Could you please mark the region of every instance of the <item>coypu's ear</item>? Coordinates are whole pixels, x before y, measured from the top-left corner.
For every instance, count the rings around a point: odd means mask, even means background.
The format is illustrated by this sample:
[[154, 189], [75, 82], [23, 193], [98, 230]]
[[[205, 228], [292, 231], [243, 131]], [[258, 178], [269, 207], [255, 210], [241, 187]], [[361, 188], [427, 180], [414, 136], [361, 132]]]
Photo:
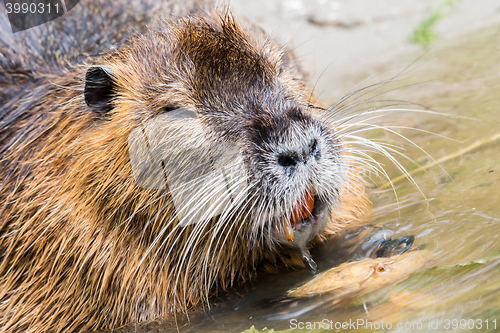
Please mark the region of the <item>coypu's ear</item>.
[[106, 67], [92, 67], [87, 70], [85, 84], [84, 95], [86, 104], [95, 112], [100, 114], [104, 114], [108, 112], [112, 109], [111, 101], [115, 94], [115, 90], [116, 84], [110, 73], [110, 69]]

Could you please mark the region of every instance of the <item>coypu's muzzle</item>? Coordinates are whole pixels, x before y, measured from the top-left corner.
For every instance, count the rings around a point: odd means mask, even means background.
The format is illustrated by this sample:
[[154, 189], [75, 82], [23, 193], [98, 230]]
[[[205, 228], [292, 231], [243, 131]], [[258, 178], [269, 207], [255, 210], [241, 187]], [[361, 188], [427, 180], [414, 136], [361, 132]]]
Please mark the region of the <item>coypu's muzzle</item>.
[[331, 205], [314, 193], [313, 189], [307, 189], [300, 200], [293, 206], [292, 212], [283, 219], [282, 226], [278, 228], [278, 237], [282, 242], [286, 241], [300, 248], [304, 248], [317, 235], [322, 232], [327, 223]]

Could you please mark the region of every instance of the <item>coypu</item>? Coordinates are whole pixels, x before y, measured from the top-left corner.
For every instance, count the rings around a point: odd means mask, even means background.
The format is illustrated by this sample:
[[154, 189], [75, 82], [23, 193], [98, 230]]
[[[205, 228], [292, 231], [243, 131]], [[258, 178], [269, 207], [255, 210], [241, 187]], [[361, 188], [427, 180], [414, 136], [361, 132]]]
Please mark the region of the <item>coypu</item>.
[[[188, 310], [205, 301], [218, 291], [253, 277], [260, 268], [272, 269], [285, 265], [300, 265], [306, 247], [331, 235], [340, 225], [367, 214], [370, 205], [364, 194], [363, 183], [339, 138], [320, 116], [322, 109], [310, 96], [293, 56], [258, 30], [241, 28], [229, 13], [198, 14], [205, 5], [195, 3], [179, 6], [173, 1], [157, 4], [154, 0], [126, 3], [121, 1], [85, 0], [69, 13], [45, 25], [15, 34], [10, 34], [5, 17], [0, 20], [0, 222], [0, 332], [70, 332], [113, 328]], [[132, 131], [156, 117], [173, 112], [181, 108], [195, 109], [199, 116], [198, 125], [217, 140], [237, 146], [245, 175], [239, 182], [245, 186], [246, 196], [237, 196], [230, 209], [211, 214], [199, 223], [180, 223], [168, 188], [144, 188], [137, 184], [131, 160], [129, 139]], [[173, 14], [169, 21], [154, 20], [159, 11]], [[186, 127], [186, 133], [195, 135], [196, 127]]]

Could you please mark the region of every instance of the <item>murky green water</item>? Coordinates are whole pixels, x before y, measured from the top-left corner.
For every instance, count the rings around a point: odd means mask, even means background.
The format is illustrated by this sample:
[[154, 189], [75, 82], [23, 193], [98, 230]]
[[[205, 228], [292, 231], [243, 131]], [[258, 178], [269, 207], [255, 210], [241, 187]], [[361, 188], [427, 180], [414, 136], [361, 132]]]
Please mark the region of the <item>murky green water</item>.
[[[395, 330], [399, 332], [418, 332], [471, 331], [492, 332], [500, 330], [500, 259], [491, 259], [465, 265], [458, 265], [490, 256], [500, 250], [500, 141], [493, 141], [441, 164], [442, 168], [434, 167], [413, 176], [425, 197], [407, 180], [395, 184], [399, 204], [392, 190], [373, 190], [374, 215], [365, 225], [350, 227], [328, 244], [317, 249], [312, 253], [322, 271], [346, 261], [357, 259], [367, 255], [373, 242], [384, 237], [398, 238], [409, 235], [415, 236], [414, 248], [431, 250], [435, 255], [432, 267], [424, 268], [404, 281], [353, 299], [337, 300], [328, 295], [296, 300], [285, 298], [287, 290], [312, 278], [314, 274], [309, 270], [287, 272], [279, 275], [261, 275], [258, 280], [231, 292], [211, 304], [211, 310], [200, 310], [191, 314], [189, 323], [180, 317], [178, 330], [182, 332], [217, 331], [224, 332], [241, 332], [253, 326], [260, 331], [266, 327], [277, 331], [288, 330], [296, 324], [322, 321], [322, 329], [304, 329], [303, 331], [332, 331], [324, 325], [333, 325], [333, 331], [374, 332], [384, 331], [389, 321], [394, 329], [400, 321], [408, 326]], [[395, 82], [398, 86], [425, 81], [429, 82], [387, 93], [388, 98], [409, 100], [442, 112], [473, 118], [453, 118], [424, 114], [402, 113], [396, 116], [388, 115], [384, 120], [450, 137], [458, 142], [423, 132], [404, 130], [400, 131], [436, 159], [452, 154], [476, 142], [484, 141], [500, 132], [500, 26], [477, 32], [446, 44], [437, 46], [414, 64], [403, 82]], [[382, 137], [407, 150], [407, 155], [423, 166], [429, 159], [421, 151], [393, 134], [379, 130], [365, 135], [371, 138]], [[122, 331], [162, 332], [177, 331], [174, 323], [155, 323]], [[401, 173], [384, 158], [377, 157], [391, 178], [395, 178]], [[340, 328], [338, 323], [364, 321], [363, 325]], [[416, 165], [399, 158], [407, 170], [416, 169]]]

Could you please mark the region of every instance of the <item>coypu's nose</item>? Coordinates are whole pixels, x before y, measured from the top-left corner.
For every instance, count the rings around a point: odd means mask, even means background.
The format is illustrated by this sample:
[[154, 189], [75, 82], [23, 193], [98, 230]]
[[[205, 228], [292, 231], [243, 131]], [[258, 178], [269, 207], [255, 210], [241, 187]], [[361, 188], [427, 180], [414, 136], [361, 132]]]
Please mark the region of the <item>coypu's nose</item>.
[[304, 149], [282, 153], [278, 155], [278, 161], [277, 159], [278, 164], [285, 168], [294, 168], [297, 164], [302, 163], [306, 164], [311, 157], [314, 157], [317, 161], [320, 157], [320, 152], [318, 146], [317, 140], [315, 139], [311, 141], [309, 145], [305, 145]]

